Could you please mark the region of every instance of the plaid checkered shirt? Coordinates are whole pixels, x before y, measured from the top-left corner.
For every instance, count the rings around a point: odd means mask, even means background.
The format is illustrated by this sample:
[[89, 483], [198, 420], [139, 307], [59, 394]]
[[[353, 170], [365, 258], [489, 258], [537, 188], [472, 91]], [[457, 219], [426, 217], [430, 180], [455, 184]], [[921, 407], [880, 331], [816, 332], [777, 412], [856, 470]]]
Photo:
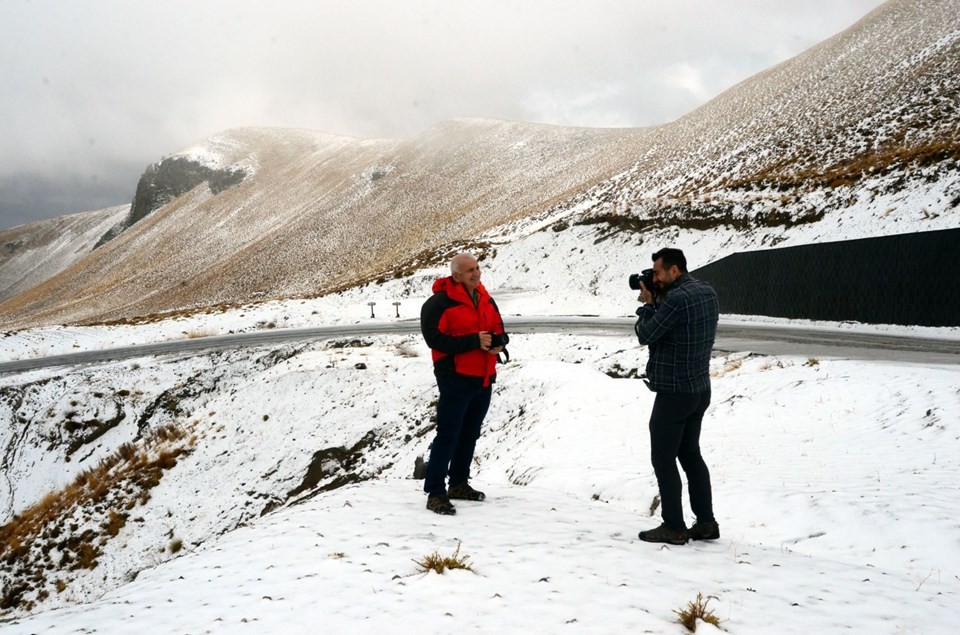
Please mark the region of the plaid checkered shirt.
[[638, 319], [634, 328], [640, 344], [649, 346], [649, 357], [646, 368], [648, 386], [655, 392], [674, 393], [700, 393], [710, 390], [709, 362], [716, 334], [719, 312], [719, 304], [716, 292], [709, 283], [692, 278], [689, 274], [682, 274], [671, 286], [656, 306], [646, 304], [637, 309]]

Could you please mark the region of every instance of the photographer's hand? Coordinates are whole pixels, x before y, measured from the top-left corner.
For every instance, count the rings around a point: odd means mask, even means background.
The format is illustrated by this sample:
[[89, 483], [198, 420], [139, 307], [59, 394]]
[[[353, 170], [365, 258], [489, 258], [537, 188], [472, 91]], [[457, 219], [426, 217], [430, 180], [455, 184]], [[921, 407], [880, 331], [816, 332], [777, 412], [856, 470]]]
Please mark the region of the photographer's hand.
[[655, 304], [654, 300], [654, 296], [652, 292], [648, 290], [642, 281], [640, 282], [641, 294], [639, 299], [645, 304]]
[[485, 351], [490, 351], [490, 347], [492, 343], [492, 335], [488, 332], [479, 332], [480, 348]]

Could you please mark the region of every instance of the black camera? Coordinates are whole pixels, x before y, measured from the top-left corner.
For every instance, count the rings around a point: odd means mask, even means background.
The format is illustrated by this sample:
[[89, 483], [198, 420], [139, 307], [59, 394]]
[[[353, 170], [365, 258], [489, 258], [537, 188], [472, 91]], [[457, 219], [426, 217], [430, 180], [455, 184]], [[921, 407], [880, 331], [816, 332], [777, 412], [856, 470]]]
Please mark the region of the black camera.
[[628, 282], [631, 289], [636, 290], [640, 290], [641, 288], [640, 282], [654, 295], [660, 294], [660, 287], [655, 281], [653, 275], [653, 269], [646, 269], [638, 274], [631, 274], [628, 279]]
[[495, 333], [491, 333], [491, 343], [490, 348], [497, 348], [506, 346], [508, 339], [506, 334]]

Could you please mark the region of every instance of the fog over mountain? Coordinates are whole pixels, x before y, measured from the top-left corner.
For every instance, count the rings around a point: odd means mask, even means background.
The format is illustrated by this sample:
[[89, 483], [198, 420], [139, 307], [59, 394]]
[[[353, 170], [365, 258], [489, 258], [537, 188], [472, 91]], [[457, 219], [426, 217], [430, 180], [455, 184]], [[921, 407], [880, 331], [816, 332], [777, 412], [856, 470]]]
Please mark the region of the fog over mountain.
[[603, 2], [490, 0], [481, 4], [435, 0], [366, 0], [361, 3], [295, 0], [266, 4], [252, 0], [170, 0], [162, 5], [105, 0], [89, 0], [83, 3], [0, 2], [0, 139], [0, 230], [49, 217], [129, 203], [145, 165], [221, 130], [242, 127], [296, 127], [361, 138], [411, 138], [439, 122], [464, 116], [586, 127], [642, 127], [673, 121], [740, 80], [793, 55], [845, 28], [877, 6], [882, 0], [821, 0], [772, 3], [755, 0], [731, 0], [721, 3], [607, 0]]
[[[642, 129], [584, 129], [466, 118], [442, 123], [408, 140], [360, 140], [295, 129], [233, 129], [159, 162], [143, 176], [131, 214], [98, 239], [79, 229], [59, 233], [56, 240], [74, 245], [68, 251], [32, 237], [44, 224], [3, 233], [3, 324], [8, 328], [35, 324], [113, 320], [274, 298], [316, 295], [396, 275], [406, 275], [466, 243], [483, 252], [520, 244], [555, 219], [554, 230], [581, 233], [585, 242], [613, 233], [661, 231], [678, 243], [693, 245], [706, 233], [727, 238], [701, 255], [709, 261], [736, 249], [957, 226], [958, 102], [960, 3], [898, 0], [888, 3], [846, 31], [791, 60], [749, 79], [672, 124]], [[27, 263], [57, 260], [58, 264], [32, 273]], [[88, 225], [98, 225], [110, 212], [95, 212]]]

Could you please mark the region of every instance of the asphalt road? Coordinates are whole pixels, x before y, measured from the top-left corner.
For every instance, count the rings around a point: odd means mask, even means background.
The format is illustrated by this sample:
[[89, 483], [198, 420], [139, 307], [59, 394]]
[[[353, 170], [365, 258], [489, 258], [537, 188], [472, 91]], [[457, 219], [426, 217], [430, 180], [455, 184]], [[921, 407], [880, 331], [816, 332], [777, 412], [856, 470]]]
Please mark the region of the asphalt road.
[[[715, 346], [717, 352], [751, 351], [758, 354], [889, 361], [926, 364], [960, 364], [960, 340], [949, 340], [767, 325], [742, 324], [726, 324], [721, 320]], [[361, 337], [376, 334], [402, 334], [419, 332], [419, 321], [403, 320], [394, 322], [329, 326], [295, 329], [280, 329], [146, 344], [105, 350], [88, 351], [0, 363], [0, 374], [4, 374], [57, 366], [78, 366], [139, 357], [197, 352], [318, 340]], [[626, 342], [633, 339], [633, 318], [559, 317], [506, 317], [505, 322], [510, 334], [564, 332], [624, 337]]]

